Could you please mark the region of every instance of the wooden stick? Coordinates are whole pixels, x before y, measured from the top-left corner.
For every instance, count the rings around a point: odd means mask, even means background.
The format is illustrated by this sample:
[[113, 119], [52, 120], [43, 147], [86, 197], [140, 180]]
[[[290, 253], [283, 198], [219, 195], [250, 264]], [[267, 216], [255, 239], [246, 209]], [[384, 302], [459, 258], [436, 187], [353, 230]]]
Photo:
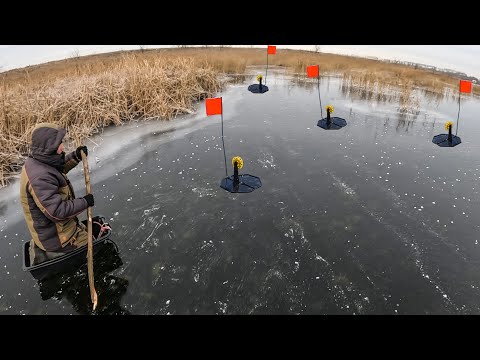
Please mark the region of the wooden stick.
[[[97, 309], [96, 308], [98, 299], [94, 284], [93, 259], [93, 254], [92, 231], [92, 207], [87, 207], [88, 222], [87, 231], [88, 235], [87, 250], [87, 263], [89, 283], [91, 298], [93, 305], [93, 310]], [[84, 169], [86, 188], [86, 194], [91, 194], [90, 178], [87, 158], [85, 154], [82, 149], [81, 153]]]

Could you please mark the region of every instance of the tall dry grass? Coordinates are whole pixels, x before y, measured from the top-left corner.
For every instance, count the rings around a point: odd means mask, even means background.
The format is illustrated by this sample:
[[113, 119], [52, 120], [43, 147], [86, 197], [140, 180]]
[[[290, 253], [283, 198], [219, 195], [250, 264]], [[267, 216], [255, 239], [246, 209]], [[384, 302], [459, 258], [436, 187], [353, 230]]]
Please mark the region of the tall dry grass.
[[[193, 111], [193, 102], [213, 94], [224, 86], [219, 79], [219, 73], [244, 74], [249, 65], [266, 65], [266, 49], [228, 48], [172, 48], [126, 51], [72, 58], [0, 73], [0, 185], [4, 186], [18, 171], [27, 152], [32, 128], [36, 123], [46, 121], [58, 123], [68, 129], [71, 137], [85, 137], [110, 124], [117, 125], [130, 119], [156, 117], [168, 119], [177, 114]], [[458, 79], [424, 70], [362, 58], [295, 50], [278, 49], [277, 54], [269, 56], [269, 64], [285, 67], [304, 77], [306, 66], [318, 63], [322, 75], [329, 74], [341, 75], [350, 89], [356, 89], [366, 96], [386, 97], [389, 89], [393, 87], [399, 89], [401, 95], [397, 98], [403, 108], [411, 106], [413, 87], [427, 88], [430, 94], [442, 94], [448, 89], [452, 92], [458, 91]], [[480, 95], [480, 86], [474, 86], [473, 92]]]
[[118, 61], [93, 68], [89, 63], [90, 71], [83, 69], [77, 74], [53, 77], [43, 76], [36, 78], [31, 75], [29, 79], [16, 83], [4, 81], [0, 90], [0, 103], [2, 108], [0, 114], [0, 182], [3, 187], [19, 170], [27, 153], [32, 130], [37, 122], [55, 122], [66, 128], [70, 138], [83, 138], [110, 124], [118, 125], [128, 120], [155, 117], [169, 119], [180, 113], [193, 112], [193, 102], [212, 95], [222, 88], [222, 83], [218, 80], [216, 71], [207, 65], [198, 64], [195, 60], [187, 58], [161, 58], [143, 59], [130, 55], [124, 55]]
[[[11, 71], [5, 73], [7, 82], [21, 83], [28, 82], [48, 81], [54, 78], [62, 78], [87, 74], [92, 74], [108, 70], [113, 66], [126, 54], [132, 55], [140, 61], [151, 61], [160, 57], [164, 59], [174, 59], [180, 57], [193, 58], [200, 66], [207, 64], [219, 72], [240, 74], [245, 72], [246, 66], [257, 65], [266, 65], [266, 49], [248, 48], [196, 48], [147, 49], [135, 51], [125, 51], [71, 58], [66, 60], [58, 61]], [[450, 77], [445, 74], [422, 69], [417, 69], [403, 65], [357, 57], [298, 50], [277, 49], [277, 55], [269, 55], [269, 64], [287, 67], [300, 74], [304, 74], [307, 65], [319, 64], [321, 74], [337, 74], [342, 75], [347, 72], [350, 76], [359, 77], [368, 74], [385, 83], [396, 84], [410, 80], [414, 86], [423, 87], [440, 91], [445, 86], [458, 90], [458, 79]], [[480, 86], [476, 85], [473, 92], [480, 95]]]

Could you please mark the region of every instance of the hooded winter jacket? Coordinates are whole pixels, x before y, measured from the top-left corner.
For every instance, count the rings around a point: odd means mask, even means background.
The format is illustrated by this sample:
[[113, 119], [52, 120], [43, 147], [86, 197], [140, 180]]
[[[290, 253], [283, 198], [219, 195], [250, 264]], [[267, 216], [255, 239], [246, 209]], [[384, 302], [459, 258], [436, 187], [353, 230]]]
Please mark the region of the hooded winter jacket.
[[71, 184], [66, 175], [72, 169], [79, 163], [74, 151], [68, 155], [56, 153], [66, 133], [65, 129], [51, 123], [40, 123], [33, 130], [30, 154], [23, 166], [20, 179], [20, 198], [26, 222], [35, 244], [43, 250], [53, 252], [61, 252], [71, 250], [78, 236], [84, 231], [76, 216], [88, 208], [88, 202], [83, 198], [76, 198]]

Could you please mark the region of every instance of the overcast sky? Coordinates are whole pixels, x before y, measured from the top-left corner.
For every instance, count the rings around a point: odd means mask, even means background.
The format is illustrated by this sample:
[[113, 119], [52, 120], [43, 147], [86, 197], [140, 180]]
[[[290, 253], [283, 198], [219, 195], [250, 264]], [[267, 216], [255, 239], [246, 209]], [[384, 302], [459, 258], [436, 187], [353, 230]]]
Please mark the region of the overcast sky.
[[[401, 60], [427, 64], [442, 68], [446, 68], [464, 72], [468, 75], [480, 78], [480, 45], [319, 45], [322, 52], [326, 52], [362, 56], [374, 56], [382, 59]], [[77, 53], [81, 55], [131, 49], [139, 49], [139, 45], [0, 45], [0, 71], [12, 69], [70, 57]], [[278, 49], [284, 48], [313, 50], [314, 45], [277, 45]], [[169, 47], [164, 45], [144, 45], [148, 48]]]

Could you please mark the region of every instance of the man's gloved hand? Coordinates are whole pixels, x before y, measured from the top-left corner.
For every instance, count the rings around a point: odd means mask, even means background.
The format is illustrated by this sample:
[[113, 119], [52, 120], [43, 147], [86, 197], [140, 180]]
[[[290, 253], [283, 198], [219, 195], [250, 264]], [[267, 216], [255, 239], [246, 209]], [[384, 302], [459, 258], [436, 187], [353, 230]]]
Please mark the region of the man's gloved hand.
[[81, 146], [77, 148], [75, 152], [76, 157], [79, 162], [82, 161], [81, 151], [83, 150], [83, 151], [87, 157], [88, 155], [88, 150], [86, 146]]
[[94, 199], [93, 194], [88, 194], [83, 197], [87, 202], [88, 203], [88, 207], [93, 207], [94, 205]]

